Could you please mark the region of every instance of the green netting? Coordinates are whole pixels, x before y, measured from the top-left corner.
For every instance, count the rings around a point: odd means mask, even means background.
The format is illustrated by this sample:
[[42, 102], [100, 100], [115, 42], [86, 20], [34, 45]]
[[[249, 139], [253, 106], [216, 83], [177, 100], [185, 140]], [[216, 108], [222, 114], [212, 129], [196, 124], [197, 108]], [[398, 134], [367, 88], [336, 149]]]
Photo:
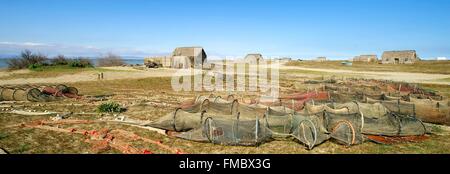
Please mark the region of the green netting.
[[227, 145], [254, 146], [256, 146], [264, 142], [267, 142], [271, 140], [271, 133], [266, 127], [262, 127], [258, 119], [245, 121], [238, 119], [230, 119], [207, 117], [201, 127], [201, 128], [177, 135], [177, 137], [186, 139], [191, 140], [205, 142], [205, 141], [216, 144]]
[[187, 111], [192, 112], [196, 112], [207, 111], [208, 113], [212, 113], [228, 115], [235, 115], [238, 113], [239, 107], [239, 102], [236, 100], [230, 98], [232, 97], [229, 97], [230, 101], [220, 98], [222, 97], [216, 97], [210, 96], [206, 97], [204, 96], [200, 96], [196, 98], [195, 103], [192, 107], [184, 109]]
[[177, 109], [173, 112], [169, 113], [157, 120], [144, 126], [148, 126], [172, 131], [183, 132], [187, 131], [201, 127], [201, 126], [206, 118], [210, 117], [219, 118], [234, 118], [238, 117], [238, 114], [234, 115], [223, 115], [208, 113], [205, 111], [197, 113], [193, 113], [187, 112], [179, 108], [180, 109]]
[[[403, 114], [391, 111], [385, 106], [393, 102], [397, 102], [397, 106], [406, 103], [399, 101], [381, 101], [383, 103], [364, 103], [356, 102], [316, 104], [311, 101], [306, 103], [304, 110], [297, 112], [284, 106], [270, 107], [259, 104], [247, 105], [237, 105], [236, 114], [231, 114], [230, 108], [234, 108], [233, 102], [238, 102], [233, 97], [226, 100], [215, 97], [197, 97], [195, 104], [187, 108], [177, 110], [148, 125], [153, 127], [180, 132], [177, 137], [200, 142], [208, 142], [225, 145], [235, 145], [252, 146], [276, 139], [295, 140], [310, 149], [330, 139], [338, 143], [348, 146], [363, 143], [364, 135], [399, 136], [415, 136], [427, 133], [427, 129], [419, 119]], [[212, 103], [216, 104], [211, 110]], [[406, 109], [401, 107], [401, 111]]]

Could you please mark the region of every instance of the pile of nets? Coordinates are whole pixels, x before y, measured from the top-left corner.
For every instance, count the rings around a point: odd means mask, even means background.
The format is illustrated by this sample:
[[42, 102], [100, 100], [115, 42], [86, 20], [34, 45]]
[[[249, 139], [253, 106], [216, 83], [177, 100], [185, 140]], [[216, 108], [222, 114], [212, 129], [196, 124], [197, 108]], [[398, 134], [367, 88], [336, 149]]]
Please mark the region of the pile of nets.
[[411, 116], [392, 112], [380, 103], [373, 104], [357, 102], [317, 104], [311, 101], [306, 102], [302, 110], [297, 111], [286, 106], [267, 106], [260, 104], [241, 104], [233, 97], [222, 98], [211, 96], [199, 96], [188, 105], [181, 107], [157, 120], [146, 125], [152, 127], [175, 132], [176, 137], [194, 141], [226, 145], [255, 146], [275, 140], [295, 141], [310, 149], [329, 140], [348, 146], [362, 143], [367, 140], [375, 140], [380, 136], [397, 137], [422, 136], [427, 133], [427, 127], [418, 119]]
[[450, 125], [450, 119], [449, 100], [438, 94], [438, 92], [421, 88], [420, 85], [398, 82], [374, 80], [358, 79], [347, 79], [334, 83], [330, 83], [322, 82], [323, 90], [329, 93], [330, 101], [336, 103], [345, 103], [351, 101], [355, 101], [373, 104], [375, 103], [379, 103], [385, 107], [391, 112], [401, 115], [407, 115], [418, 118], [428, 123]]
[[69, 87], [65, 85], [43, 86], [36, 86], [27, 85], [23, 86], [0, 86], [0, 101], [19, 101], [42, 102], [47, 102], [54, 101], [58, 100], [62, 98], [80, 98], [77, 88], [73, 87]]

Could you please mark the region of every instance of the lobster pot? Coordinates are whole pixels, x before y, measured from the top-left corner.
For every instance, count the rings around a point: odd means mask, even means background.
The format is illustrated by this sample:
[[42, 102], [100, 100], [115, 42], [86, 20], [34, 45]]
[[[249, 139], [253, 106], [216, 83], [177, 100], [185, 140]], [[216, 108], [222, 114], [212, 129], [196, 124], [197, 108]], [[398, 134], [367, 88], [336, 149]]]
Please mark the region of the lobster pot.
[[16, 101], [28, 101], [28, 90], [24, 89], [15, 89], [14, 93], [13, 94], [13, 100]]
[[205, 110], [209, 113], [214, 113], [224, 115], [236, 115], [239, 111], [239, 104], [237, 100], [234, 100], [230, 102], [225, 100], [217, 100], [215, 101], [210, 101], [208, 107], [205, 108]]
[[60, 84], [58, 85], [57, 85], [53, 88], [55, 88], [62, 93], [68, 93], [69, 90], [67, 86], [65, 85]]
[[343, 93], [333, 92], [334, 93], [330, 93], [331, 100], [335, 102], [348, 102], [355, 101], [359, 100], [359, 99], [358, 95], [354, 94], [347, 93]]
[[338, 114], [327, 112], [325, 112], [324, 124], [328, 132], [330, 132], [330, 137], [340, 144], [348, 145], [348, 146], [356, 144], [361, 144], [363, 141], [362, 128], [363, 124], [363, 120], [360, 114]]
[[79, 93], [78, 89], [74, 87], [67, 87], [67, 93], [75, 95], [78, 95]]
[[272, 107], [269, 107], [267, 110], [267, 114], [270, 115], [278, 116], [282, 116], [290, 114], [294, 114], [296, 112], [292, 109], [284, 106], [276, 106]]
[[334, 109], [341, 109], [345, 108], [347, 109], [349, 114], [355, 114], [359, 113], [363, 115], [364, 117], [373, 118], [379, 118], [385, 116], [389, 111], [388, 109], [381, 104], [379, 103], [374, 103], [374, 104], [355, 102], [349, 102], [351, 103], [338, 104], [334, 104]]
[[263, 118], [264, 115], [267, 111], [268, 107], [263, 105], [257, 104], [247, 105], [239, 104], [238, 109], [238, 110], [240, 114], [240, 118], [249, 118], [253, 119], [257, 117], [259, 118]]
[[271, 137], [271, 132], [267, 129], [261, 125], [259, 119], [246, 121], [242, 121], [238, 119], [220, 119], [208, 117], [203, 125], [203, 135], [207, 138], [209, 142], [216, 144], [227, 145], [254, 146], [256, 146], [264, 142], [270, 141]]
[[207, 117], [204, 122], [200, 128], [179, 134], [177, 137], [189, 140], [201, 142], [208, 142], [216, 144], [224, 145], [245, 146], [256, 146], [262, 143], [267, 142], [271, 140], [271, 132], [267, 129], [261, 125], [258, 119], [254, 120], [247, 120], [243, 121], [238, 119], [219, 118]]
[[264, 117], [264, 126], [271, 130], [274, 134], [290, 134], [292, 133], [292, 129], [294, 126], [294, 119], [292, 114], [281, 116], [266, 114]]
[[409, 102], [399, 101], [401, 100], [398, 100], [394, 101], [378, 101], [391, 112], [393, 112], [401, 115], [405, 115], [414, 116], [416, 113], [416, 108], [414, 104]]
[[156, 121], [148, 124], [146, 126], [172, 131], [183, 132], [191, 130], [200, 127], [201, 125], [203, 113], [191, 113], [184, 111], [180, 109], [177, 109], [177, 110], [166, 115], [162, 117]]
[[358, 98], [363, 100], [365, 97], [368, 97], [372, 99], [378, 100], [382, 100], [385, 99], [385, 95], [383, 94], [377, 94], [371, 93], [363, 92], [358, 95], [362, 96], [363, 97]]
[[395, 101], [403, 99], [401, 98], [403, 97], [398, 97], [394, 96], [384, 95], [382, 99], [382, 100]]
[[427, 133], [426, 126], [418, 119], [411, 117], [400, 116], [395, 114], [388, 114], [384, 117], [376, 119], [370, 118], [364, 118], [363, 132], [364, 134], [373, 135], [396, 136], [414, 136], [423, 135]]
[[194, 113], [202, 112], [208, 109], [209, 105], [209, 103], [210, 103], [208, 99], [201, 99], [203, 100], [199, 100], [195, 102], [194, 103], [194, 104], [188, 107], [184, 108], [183, 107], [183, 111], [187, 112]]
[[2, 100], [7, 101], [15, 101], [14, 97], [15, 89], [7, 88], [3, 88], [1, 92]]
[[330, 133], [330, 137], [337, 142], [344, 145], [349, 146], [362, 143], [363, 139], [362, 135], [358, 129], [355, 129], [351, 122], [350, 122], [346, 120], [341, 120], [336, 122]]
[[330, 138], [328, 134], [327, 135], [327, 131], [323, 125], [323, 120], [321, 116], [317, 115], [293, 115], [293, 124], [291, 134], [294, 138], [303, 144], [309, 149], [311, 149], [316, 146], [324, 142]]
[[422, 121], [431, 123], [440, 124], [450, 125], [450, 113], [448, 105], [448, 102], [444, 101], [438, 101], [422, 100], [414, 99], [416, 100], [411, 100], [415, 105], [415, 111], [416, 117], [421, 119]]
[[194, 113], [187, 112], [181, 109], [176, 109], [175, 111], [168, 114], [162, 117], [156, 121], [148, 124], [146, 126], [172, 131], [181, 132], [185, 132], [190, 130], [199, 128], [204, 123], [205, 119], [209, 117], [216, 118], [224, 118], [233, 119], [238, 118], [238, 115], [225, 115], [213, 114], [204, 112]]

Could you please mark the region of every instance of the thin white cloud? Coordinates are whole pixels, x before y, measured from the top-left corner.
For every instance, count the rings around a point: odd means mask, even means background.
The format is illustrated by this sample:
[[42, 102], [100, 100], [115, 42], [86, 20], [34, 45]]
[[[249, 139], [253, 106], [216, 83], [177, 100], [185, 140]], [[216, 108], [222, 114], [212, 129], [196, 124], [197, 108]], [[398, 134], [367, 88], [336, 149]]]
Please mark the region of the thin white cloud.
[[26, 49], [33, 51], [42, 53], [51, 56], [62, 54], [69, 56], [85, 56], [94, 57], [103, 55], [107, 53], [113, 53], [125, 56], [132, 56], [141, 57], [157, 55], [163, 55], [167, 53], [160, 51], [144, 50], [135, 48], [100, 48], [95, 46], [89, 45], [84, 46], [76, 45], [57, 44], [53, 44], [33, 42], [21, 42], [23, 43], [15, 42], [0, 42], [0, 54], [17, 54]]

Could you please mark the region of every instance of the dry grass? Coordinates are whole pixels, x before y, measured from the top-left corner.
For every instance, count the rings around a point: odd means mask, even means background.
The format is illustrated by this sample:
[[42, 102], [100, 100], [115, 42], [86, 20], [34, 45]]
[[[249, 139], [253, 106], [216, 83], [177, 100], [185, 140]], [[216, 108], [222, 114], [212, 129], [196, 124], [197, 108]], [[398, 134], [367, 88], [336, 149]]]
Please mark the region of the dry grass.
[[[49, 66], [37, 71], [33, 70], [30, 70], [26, 73], [15, 74], [13, 75], [0, 77], [0, 80], [7, 80], [21, 78], [41, 78], [56, 77], [64, 75], [70, 75], [77, 74], [85, 72], [92, 72], [94, 73], [116, 71], [124, 71], [122, 70], [114, 70], [103, 68], [82, 68], [63, 66]], [[6, 72], [8, 71], [3, 71]]]
[[401, 65], [387, 64], [370, 63], [362, 62], [353, 62], [353, 66], [345, 66], [340, 63], [343, 61], [328, 61], [324, 62], [306, 61], [291, 61], [285, 65], [292, 66], [297, 66], [309, 68], [313, 68], [336, 69], [348, 70], [363, 71], [374, 71], [387, 72], [391, 71], [396, 72], [407, 72], [422, 73], [445, 74], [450, 74], [450, 61], [424, 61], [418, 62], [414, 64], [399, 64]]

